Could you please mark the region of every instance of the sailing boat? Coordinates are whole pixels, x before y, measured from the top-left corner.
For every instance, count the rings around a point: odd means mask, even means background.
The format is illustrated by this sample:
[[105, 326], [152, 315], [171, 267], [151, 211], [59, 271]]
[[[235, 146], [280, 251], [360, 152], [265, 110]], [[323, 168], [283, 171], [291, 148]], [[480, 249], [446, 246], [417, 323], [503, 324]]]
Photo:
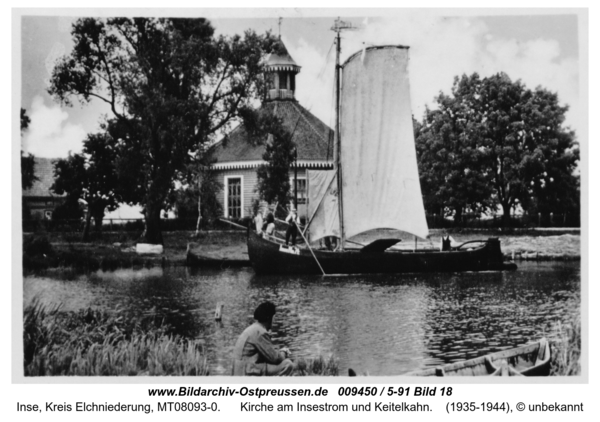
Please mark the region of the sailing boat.
[[249, 229], [247, 244], [250, 261], [257, 273], [311, 274], [338, 274], [480, 271], [514, 269], [517, 265], [504, 262], [498, 238], [481, 241], [471, 241], [449, 251], [433, 250], [403, 250], [391, 249], [400, 239], [378, 239], [359, 248], [346, 247], [356, 235], [381, 228], [402, 231], [423, 239], [429, 235], [420, 187], [412, 122], [408, 73], [408, 47], [388, 45], [366, 48], [349, 57], [343, 65], [339, 65], [341, 26], [337, 23], [336, 93], [336, 143], [334, 149], [334, 170], [307, 171], [308, 199], [308, 217], [306, 234], [312, 244], [320, 239], [332, 236], [339, 239], [338, 250], [313, 250], [307, 240], [306, 247], [287, 247], [273, 238], [265, 238]]

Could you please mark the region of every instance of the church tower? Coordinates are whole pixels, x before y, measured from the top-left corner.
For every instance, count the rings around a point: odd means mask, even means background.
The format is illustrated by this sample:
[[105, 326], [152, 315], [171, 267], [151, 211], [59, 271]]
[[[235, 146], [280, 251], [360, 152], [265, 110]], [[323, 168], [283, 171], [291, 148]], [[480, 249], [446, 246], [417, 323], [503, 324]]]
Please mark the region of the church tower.
[[273, 52], [266, 57], [267, 101], [276, 100], [295, 100], [294, 94], [296, 88], [295, 77], [300, 71], [301, 67], [297, 65], [287, 50], [280, 38]]
[[[296, 85], [296, 76], [300, 71], [301, 67], [297, 65], [279, 37], [270, 55], [265, 57], [265, 80], [267, 87], [264, 100], [260, 106], [258, 112], [276, 116], [286, 130], [290, 133], [297, 152], [297, 158], [294, 163], [297, 168], [290, 169], [290, 183], [292, 187], [291, 196], [297, 198], [298, 214], [303, 218], [307, 218], [307, 169], [332, 169], [331, 150], [333, 131], [324, 123], [298, 102], [295, 97]], [[264, 164], [265, 144], [251, 142], [243, 125], [239, 125], [210, 149], [215, 162], [211, 165], [216, 180], [222, 183], [223, 188], [217, 195], [217, 200], [221, 207], [225, 218], [237, 219], [252, 216], [254, 207], [259, 200], [257, 188], [257, 169]]]

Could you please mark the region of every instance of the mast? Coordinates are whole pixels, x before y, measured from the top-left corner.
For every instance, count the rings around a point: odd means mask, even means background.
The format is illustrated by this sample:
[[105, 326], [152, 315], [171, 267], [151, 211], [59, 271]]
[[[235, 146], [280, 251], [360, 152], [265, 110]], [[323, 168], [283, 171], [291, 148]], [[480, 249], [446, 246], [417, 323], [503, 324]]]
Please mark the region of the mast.
[[294, 150], [294, 161], [295, 159], [294, 166], [294, 194], [295, 192], [294, 201], [294, 207], [297, 211], [298, 209], [298, 160], [297, 147], [295, 147]]
[[338, 195], [340, 243], [340, 250], [344, 250], [345, 237], [344, 233], [343, 216], [342, 181], [341, 155], [340, 150], [341, 143], [340, 128], [340, 102], [341, 80], [340, 74], [341, 72], [340, 58], [341, 50], [341, 37], [340, 35], [342, 30], [352, 30], [357, 28], [352, 26], [351, 23], [345, 22], [338, 17], [335, 22], [331, 30], [336, 32], [336, 53], [335, 76], [335, 129], [334, 152], [334, 170], [337, 174]]

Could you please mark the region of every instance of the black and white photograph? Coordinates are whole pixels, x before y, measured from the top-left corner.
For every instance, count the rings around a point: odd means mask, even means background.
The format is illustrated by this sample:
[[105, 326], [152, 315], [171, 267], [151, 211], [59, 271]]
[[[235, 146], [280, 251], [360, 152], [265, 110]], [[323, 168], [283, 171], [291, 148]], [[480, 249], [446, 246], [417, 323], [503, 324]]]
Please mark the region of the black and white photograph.
[[288, 384], [307, 382], [307, 376], [342, 385], [353, 380], [411, 380], [418, 383], [493, 382], [510, 375], [512, 383], [580, 383], [588, 381], [587, 275], [588, 9], [247, 9], [75, 9], [14, 11], [13, 115], [19, 118], [19, 130], [13, 130], [13, 157], [20, 155], [20, 168], [13, 169], [13, 362], [13, 383], [95, 380], [160, 382], [174, 376], [194, 384], [217, 380], [223, 384], [285, 376]]

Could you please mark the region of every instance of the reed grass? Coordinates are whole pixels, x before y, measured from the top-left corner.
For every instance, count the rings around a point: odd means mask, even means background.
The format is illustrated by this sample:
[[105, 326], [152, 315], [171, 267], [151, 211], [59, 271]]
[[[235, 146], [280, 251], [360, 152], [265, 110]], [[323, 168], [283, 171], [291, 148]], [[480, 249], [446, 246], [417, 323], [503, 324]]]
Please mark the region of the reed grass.
[[[152, 318], [140, 319], [132, 318], [121, 310], [111, 313], [91, 309], [63, 312], [60, 305], [50, 306], [42, 304], [36, 297], [24, 310], [24, 372], [26, 376], [164, 376], [172, 375], [181, 376], [209, 375], [208, 361], [200, 341], [187, 339], [168, 333], [169, 327]], [[299, 358], [293, 376], [339, 376], [337, 358], [320, 356], [313, 359]]]
[[551, 371], [550, 375], [559, 376], [572, 376], [581, 375], [581, 316], [578, 314], [573, 316], [570, 323], [558, 325], [558, 331], [557, 338], [551, 342], [552, 353], [551, 364]]
[[167, 334], [167, 326], [155, 325], [153, 320], [142, 321], [128, 318], [124, 313], [110, 314], [89, 309], [77, 312], [60, 312], [60, 306], [47, 307], [35, 299], [24, 311], [24, 372], [26, 376], [62, 375], [67, 376], [95, 376], [144, 375], [153, 376], [180, 375], [208, 375], [208, 363], [202, 347], [197, 341], [185, 339], [179, 336]]
[[339, 376], [339, 362], [332, 356], [325, 358], [322, 356], [312, 359], [299, 358], [295, 363], [294, 376]]

